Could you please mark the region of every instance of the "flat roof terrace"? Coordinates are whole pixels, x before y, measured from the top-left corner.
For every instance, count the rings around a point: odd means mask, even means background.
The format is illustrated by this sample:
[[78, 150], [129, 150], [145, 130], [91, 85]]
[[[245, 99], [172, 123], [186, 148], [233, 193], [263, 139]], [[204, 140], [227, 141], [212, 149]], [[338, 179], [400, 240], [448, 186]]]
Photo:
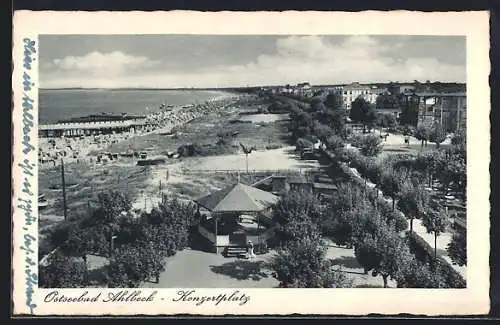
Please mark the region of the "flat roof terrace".
[[82, 130], [90, 129], [93, 130], [98, 129], [121, 128], [125, 128], [129, 127], [145, 125], [146, 124], [145, 120], [126, 120], [124, 121], [108, 121], [86, 122], [69, 122], [49, 124], [45, 124], [39, 125], [39, 130], [43, 131], [58, 130], [83, 129]]

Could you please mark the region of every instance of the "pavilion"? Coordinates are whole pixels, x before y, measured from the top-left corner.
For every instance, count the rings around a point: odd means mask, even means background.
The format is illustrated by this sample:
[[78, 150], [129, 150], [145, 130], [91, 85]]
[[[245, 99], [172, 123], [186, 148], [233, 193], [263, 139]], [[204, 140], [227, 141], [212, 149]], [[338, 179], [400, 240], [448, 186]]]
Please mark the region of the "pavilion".
[[244, 248], [249, 240], [255, 245], [262, 244], [266, 244], [268, 239], [272, 237], [273, 231], [272, 223], [270, 215], [270, 209], [278, 200], [278, 196], [251, 186], [240, 183], [236, 183], [227, 187], [195, 200], [198, 207], [207, 210], [208, 214], [199, 222], [198, 229], [201, 235], [210, 241], [213, 245], [214, 250], [218, 253], [229, 248]]

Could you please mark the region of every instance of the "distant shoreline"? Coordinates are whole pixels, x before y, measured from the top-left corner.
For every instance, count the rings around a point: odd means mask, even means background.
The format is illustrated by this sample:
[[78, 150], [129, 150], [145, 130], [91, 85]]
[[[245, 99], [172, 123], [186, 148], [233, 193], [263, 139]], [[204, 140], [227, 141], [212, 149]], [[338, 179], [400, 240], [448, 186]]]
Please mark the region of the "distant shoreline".
[[44, 91], [64, 91], [73, 90], [90, 91], [94, 90], [103, 91], [169, 91], [167, 90], [176, 91], [210, 91], [233, 92], [237, 92], [242, 88], [39, 88], [39, 90]]

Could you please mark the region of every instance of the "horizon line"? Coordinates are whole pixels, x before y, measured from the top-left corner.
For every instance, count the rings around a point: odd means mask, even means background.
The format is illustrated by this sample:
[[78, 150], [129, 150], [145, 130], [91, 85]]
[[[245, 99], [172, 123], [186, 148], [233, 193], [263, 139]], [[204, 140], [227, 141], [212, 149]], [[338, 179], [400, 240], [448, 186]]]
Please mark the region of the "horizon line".
[[[244, 89], [270, 87], [282, 87], [288, 85], [286, 84], [278, 84], [276, 85], [258, 85], [236, 86], [214, 87], [45, 87], [40, 87], [39, 90], [70, 90], [74, 89], [91, 90], [164, 90], [219, 90]], [[321, 84], [309, 84], [313, 86], [323, 87], [328, 86], [338, 86], [347, 85], [355, 83], [362, 85], [384, 84], [388, 84], [392, 83], [396, 84], [415, 84], [415, 81], [380, 81], [376, 82], [355, 82], [343, 83]], [[430, 81], [431, 84], [437, 83], [446, 84], [457, 84], [466, 85], [468, 82], [454, 81]], [[427, 82], [418, 82], [425, 85]], [[288, 84], [292, 86], [296, 84]]]

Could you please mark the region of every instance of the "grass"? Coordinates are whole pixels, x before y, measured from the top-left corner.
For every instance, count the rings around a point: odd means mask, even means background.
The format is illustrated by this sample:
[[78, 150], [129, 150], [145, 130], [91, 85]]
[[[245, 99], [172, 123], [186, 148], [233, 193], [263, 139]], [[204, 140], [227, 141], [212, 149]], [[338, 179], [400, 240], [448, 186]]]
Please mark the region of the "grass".
[[[147, 179], [149, 172], [149, 168], [140, 166], [128, 165], [91, 166], [73, 163], [65, 166], [66, 194], [68, 210], [70, 214], [87, 207], [89, 200], [91, 204], [97, 199], [97, 193], [108, 190], [119, 190], [132, 197], [138, 193], [141, 189], [141, 184]], [[52, 214], [59, 215], [63, 215], [61, 177], [61, 171], [59, 166], [52, 168], [39, 171], [39, 192], [45, 194], [47, 199], [51, 204], [42, 213], [42, 215], [48, 215]]]

